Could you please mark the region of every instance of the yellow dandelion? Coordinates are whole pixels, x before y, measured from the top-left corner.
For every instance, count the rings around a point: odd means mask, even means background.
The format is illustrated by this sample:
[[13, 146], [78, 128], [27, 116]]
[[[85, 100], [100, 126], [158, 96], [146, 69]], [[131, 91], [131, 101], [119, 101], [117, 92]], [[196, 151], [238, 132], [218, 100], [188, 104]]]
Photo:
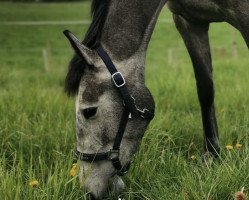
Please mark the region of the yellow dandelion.
[[240, 149], [242, 146], [242, 144], [237, 143], [236, 146], [237, 149]]
[[77, 167], [77, 163], [73, 163], [75, 164], [72, 164], [72, 166], [70, 170], [70, 175], [73, 177], [77, 175], [78, 168]]
[[39, 183], [37, 180], [32, 180], [32, 182], [31, 180], [29, 184], [30, 186], [30, 187], [34, 188], [38, 187]]
[[196, 160], [196, 156], [192, 155], [190, 158], [193, 160]]
[[228, 150], [232, 150], [233, 148], [233, 146], [231, 145], [226, 145], [226, 149]]

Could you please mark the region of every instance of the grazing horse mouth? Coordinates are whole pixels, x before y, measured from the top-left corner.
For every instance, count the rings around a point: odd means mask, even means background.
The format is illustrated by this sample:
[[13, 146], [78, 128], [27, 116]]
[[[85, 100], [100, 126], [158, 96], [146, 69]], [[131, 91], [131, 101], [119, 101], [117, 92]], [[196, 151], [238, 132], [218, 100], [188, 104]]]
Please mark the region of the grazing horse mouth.
[[[118, 176], [122, 176], [126, 174], [129, 168], [130, 164], [122, 165], [120, 159], [120, 147], [123, 137], [129, 118], [136, 116], [138, 116], [144, 119], [152, 120], [154, 116], [154, 110], [153, 112], [146, 108], [141, 109], [136, 105], [136, 101], [134, 97], [130, 95], [130, 93], [127, 87], [125, 79], [121, 72], [118, 71], [111, 59], [107, 53], [100, 44], [96, 49], [97, 53], [104, 63], [111, 75], [112, 80], [114, 84], [120, 95], [120, 96], [124, 103], [124, 109], [116, 135], [112, 149], [106, 152], [96, 153], [83, 153], [77, 150], [75, 152], [75, 157], [80, 160], [88, 162], [101, 161], [106, 160], [112, 162], [113, 167], [116, 169], [116, 173]], [[79, 45], [81, 45], [80, 41], [69, 31], [65, 29], [64, 33], [71, 43], [76, 43]]]
[[89, 194], [88, 195], [87, 200], [96, 200], [96, 199], [91, 193]]

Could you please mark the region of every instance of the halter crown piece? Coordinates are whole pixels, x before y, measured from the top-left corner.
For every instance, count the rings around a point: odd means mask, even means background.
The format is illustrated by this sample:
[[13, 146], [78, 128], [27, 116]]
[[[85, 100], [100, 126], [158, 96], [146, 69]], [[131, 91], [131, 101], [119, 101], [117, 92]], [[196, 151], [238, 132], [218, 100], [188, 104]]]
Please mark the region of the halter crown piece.
[[139, 116], [142, 118], [151, 120], [154, 116], [154, 112], [152, 112], [145, 108], [139, 109], [136, 105], [135, 100], [130, 94], [127, 87], [126, 82], [122, 73], [117, 70], [111, 59], [107, 53], [100, 44], [96, 49], [99, 56], [103, 61], [111, 75], [112, 80], [120, 95], [124, 103], [124, 109], [119, 126], [114, 142], [113, 146], [111, 150], [107, 152], [89, 154], [91, 153], [82, 153], [77, 150], [75, 152], [75, 157], [81, 161], [92, 162], [97, 161], [108, 160], [112, 162], [113, 166], [117, 171], [116, 174], [122, 176], [126, 174], [129, 168], [129, 165], [123, 166], [122, 165], [119, 158], [120, 147], [125, 130], [127, 124], [129, 120], [132, 116]]

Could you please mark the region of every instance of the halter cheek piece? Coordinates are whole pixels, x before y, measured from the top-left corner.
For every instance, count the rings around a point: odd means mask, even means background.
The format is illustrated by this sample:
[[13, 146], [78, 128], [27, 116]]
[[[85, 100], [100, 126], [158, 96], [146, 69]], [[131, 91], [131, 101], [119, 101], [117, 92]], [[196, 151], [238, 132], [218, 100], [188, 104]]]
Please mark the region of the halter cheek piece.
[[151, 120], [154, 116], [154, 112], [150, 112], [147, 108], [139, 109], [136, 105], [135, 99], [131, 96], [126, 85], [126, 82], [121, 72], [117, 71], [115, 66], [109, 56], [100, 45], [96, 50], [98, 54], [105, 64], [111, 75], [113, 83], [119, 92], [120, 96], [124, 102], [124, 109], [116, 136], [114, 142], [113, 147], [110, 151], [101, 153], [95, 153], [91, 154], [87, 153], [82, 153], [77, 150], [75, 152], [75, 157], [82, 161], [91, 162], [97, 161], [108, 160], [112, 162], [113, 166], [117, 171], [117, 175], [122, 176], [126, 174], [130, 165], [122, 166], [119, 157], [120, 147], [121, 143], [125, 130], [127, 124], [129, 119], [134, 116], [139, 116], [142, 118]]

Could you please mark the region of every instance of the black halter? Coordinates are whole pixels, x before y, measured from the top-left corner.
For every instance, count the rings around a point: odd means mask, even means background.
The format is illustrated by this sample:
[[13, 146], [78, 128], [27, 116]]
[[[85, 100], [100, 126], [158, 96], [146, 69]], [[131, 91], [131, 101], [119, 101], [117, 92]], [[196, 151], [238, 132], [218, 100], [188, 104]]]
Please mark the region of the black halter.
[[129, 166], [122, 166], [119, 157], [120, 146], [125, 130], [127, 124], [129, 119], [134, 116], [139, 116], [142, 118], [151, 120], [154, 116], [154, 112], [150, 112], [147, 108], [139, 109], [136, 105], [135, 100], [130, 94], [126, 85], [126, 82], [121, 72], [117, 71], [115, 66], [109, 56], [100, 45], [96, 50], [98, 54], [105, 64], [111, 75], [113, 83], [118, 90], [120, 95], [124, 102], [124, 109], [116, 136], [114, 142], [113, 147], [110, 151], [101, 153], [95, 153], [91, 154], [87, 153], [82, 153], [77, 150], [75, 151], [75, 155], [79, 160], [84, 161], [91, 162], [96, 161], [107, 160], [111, 161], [114, 167], [117, 171], [117, 175], [122, 176], [126, 174], [128, 170]]

